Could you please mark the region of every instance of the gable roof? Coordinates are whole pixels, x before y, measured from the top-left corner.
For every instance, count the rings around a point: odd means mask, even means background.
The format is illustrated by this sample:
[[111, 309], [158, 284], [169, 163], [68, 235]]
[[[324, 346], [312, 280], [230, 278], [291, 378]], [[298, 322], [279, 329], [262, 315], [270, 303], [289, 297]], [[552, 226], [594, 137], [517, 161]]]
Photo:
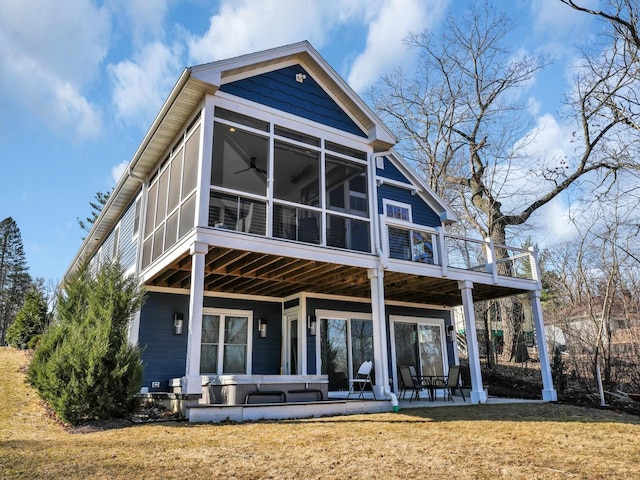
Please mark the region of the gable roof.
[[65, 276], [65, 280], [74, 271], [81, 259], [93, 256], [140, 189], [143, 181], [153, 170], [174, 139], [206, 94], [213, 94], [223, 85], [240, 79], [281, 68], [287, 65], [300, 64], [367, 134], [375, 151], [387, 150], [398, 141], [391, 132], [376, 115], [306, 40], [298, 43], [187, 68], [182, 73], [154, 120], [128, 165], [127, 169], [114, 188], [112, 193], [75, 256]]

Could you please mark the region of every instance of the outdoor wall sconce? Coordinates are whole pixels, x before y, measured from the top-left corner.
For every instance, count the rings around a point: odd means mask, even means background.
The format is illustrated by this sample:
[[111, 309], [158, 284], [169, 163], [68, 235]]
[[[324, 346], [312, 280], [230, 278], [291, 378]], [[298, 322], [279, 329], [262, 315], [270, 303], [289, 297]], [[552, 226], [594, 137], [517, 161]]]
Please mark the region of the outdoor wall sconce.
[[316, 326], [317, 324], [316, 317], [311, 315], [307, 317], [308, 322], [308, 326], [310, 336], [315, 336], [316, 334]]
[[448, 325], [447, 328], [447, 333], [450, 337], [453, 342], [455, 339], [456, 334], [455, 333], [455, 329], [453, 325]]
[[175, 313], [174, 316], [174, 334], [176, 335], [180, 335], [182, 334], [183, 326], [183, 314], [181, 313]]
[[258, 318], [258, 326], [259, 334], [261, 338], [265, 338], [267, 335], [267, 323], [266, 319], [262, 318]]

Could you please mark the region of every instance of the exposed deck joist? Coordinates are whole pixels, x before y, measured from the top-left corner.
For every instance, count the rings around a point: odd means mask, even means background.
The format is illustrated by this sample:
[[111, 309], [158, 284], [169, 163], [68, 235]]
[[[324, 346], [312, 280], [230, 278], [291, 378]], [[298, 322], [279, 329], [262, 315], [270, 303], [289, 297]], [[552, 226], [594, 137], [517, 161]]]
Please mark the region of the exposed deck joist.
[[[279, 255], [259, 253], [220, 247], [212, 247], [205, 257], [205, 291], [274, 297], [282, 298], [301, 292], [349, 296], [366, 298], [370, 296], [370, 283], [366, 269], [334, 263], [292, 258]], [[453, 306], [462, 304], [457, 280], [416, 275], [386, 270], [384, 279], [386, 300]], [[152, 286], [185, 289], [190, 288], [191, 270], [191, 257], [185, 254], [170, 264], [168, 268], [146, 283]], [[487, 300], [525, 292], [527, 290], [490, 284], [474, 283], [473, 295], [475, 300]], [[336, 262], [341, 260], [336, 255]]]

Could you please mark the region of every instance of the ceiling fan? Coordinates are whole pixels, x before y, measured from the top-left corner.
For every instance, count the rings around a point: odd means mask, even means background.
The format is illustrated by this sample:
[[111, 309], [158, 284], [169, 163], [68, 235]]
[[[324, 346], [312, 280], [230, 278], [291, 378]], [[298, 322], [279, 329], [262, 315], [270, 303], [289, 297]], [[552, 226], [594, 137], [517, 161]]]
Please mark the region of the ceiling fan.
[[261, 168], [256, 165], [256, 157], [251, 157], [249, 166], [247, 168], [234, 172], [234, 175], [237, 174], [243, 173], [251, 170], [255, 170], [258, 173], [266, 175], [267, 174], [266, 170], [265, 170]]

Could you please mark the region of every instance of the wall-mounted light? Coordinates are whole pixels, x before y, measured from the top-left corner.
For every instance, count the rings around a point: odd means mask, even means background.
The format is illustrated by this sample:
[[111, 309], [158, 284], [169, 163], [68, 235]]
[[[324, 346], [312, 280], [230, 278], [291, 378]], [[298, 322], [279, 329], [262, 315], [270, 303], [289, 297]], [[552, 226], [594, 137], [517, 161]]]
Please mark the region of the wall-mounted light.
[[455, 329], [453, 325], [448, 325], [447, 328], [447, 333], [450, 337], [452, 341], [454, 341], [456, 336]]
[[182, 334], [183, 324], [183, 314], [181, 313], [175, 313], [174, 316], [174, 334], [176, 335], [180, 335]]
[[316, 317], [312, 315], [311, 315], [307, 317], [308, 324], [307, 326], [309, 330], [309, 334], [312, 336], [316, 336], [316, 332], [317, 324]]
[[258, 319], [258, 326], [259, 334], [261, 338], [265, 338], [267, 335], [267, 320], [261, 317], [259, 318]]
[[306, 78], [306, 74], [301, 73], [297, 73], [296, 76], [296, 81], [299, 83], [303, 83]]

